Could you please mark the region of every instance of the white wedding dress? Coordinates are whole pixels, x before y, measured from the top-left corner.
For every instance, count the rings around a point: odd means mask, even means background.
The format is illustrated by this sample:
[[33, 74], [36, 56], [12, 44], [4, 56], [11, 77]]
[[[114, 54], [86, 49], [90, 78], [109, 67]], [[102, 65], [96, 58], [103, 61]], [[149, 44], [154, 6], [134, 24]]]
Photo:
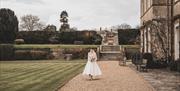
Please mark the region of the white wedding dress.
[[[97, 76], [102, 74], [102, 73], [96, 61], [97, 61], [97, 57], [95, 52], [94, 54], [89, 52], [88, 55], [88, 60], [86, 64], [85, 68], [83, 72], [83, 75], [87, 75], [91, 74], [93, 76]], [[95, 59], [92, 61], [90, 60]]]

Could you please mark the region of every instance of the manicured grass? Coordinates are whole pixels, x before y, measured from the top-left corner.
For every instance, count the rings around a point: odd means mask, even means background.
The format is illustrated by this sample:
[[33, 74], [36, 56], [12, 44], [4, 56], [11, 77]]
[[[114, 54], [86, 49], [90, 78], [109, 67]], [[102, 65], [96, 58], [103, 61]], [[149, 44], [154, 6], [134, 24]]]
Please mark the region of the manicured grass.
[[[100, 45], [70, 45], [56, 44], [23, 44], [19, 45], [14, 45], [16, 49], [17, 48], [96, 48]], [[122, 45], [122, 47], [131, 48], [138, 48], [141, 46], [137, 45]]]
[[14, 45], [16, 49], [17, 48], [96, 48], [100, 45], [70, 45], [56, 44], [23, 44], [19, 45]]
[[53, 60], [48, 61], [43, 60], [39, 61], [0, 61], [0, 91], [54, 91], [58, 89], [58, 88], [62, 86], [68, 81], [81, 72], [84, 67], [85, 63], [85, 61], [83, 60], [63, 61]]
[[140, 48], [140, 45], [122, 45], [122, 47], [127, 48]]

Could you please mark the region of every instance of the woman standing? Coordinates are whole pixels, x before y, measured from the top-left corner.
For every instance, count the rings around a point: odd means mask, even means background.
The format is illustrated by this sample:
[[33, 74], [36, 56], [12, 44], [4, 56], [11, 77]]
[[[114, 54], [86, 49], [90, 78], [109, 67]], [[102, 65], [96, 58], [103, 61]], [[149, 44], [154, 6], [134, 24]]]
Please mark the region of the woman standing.
[[88, 60], [86, 64], [85, 68], [83, 72], [83, 75], [89, 75], [90, 79], [93, 80], [93, 76], [101, 75], [102, 73], [96, 61], [97, 61], [97, 56], [94, 50], [92, 49], [91, 48], [89, 53], [88, 51]]

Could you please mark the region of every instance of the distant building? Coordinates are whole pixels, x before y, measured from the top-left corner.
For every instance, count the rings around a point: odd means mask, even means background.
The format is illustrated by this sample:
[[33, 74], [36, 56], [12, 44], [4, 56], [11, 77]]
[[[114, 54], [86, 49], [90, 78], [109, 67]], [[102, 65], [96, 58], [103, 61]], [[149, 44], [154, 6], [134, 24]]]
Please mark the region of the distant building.
[[141, 35], [141, 52], [144, 53], [152, 53], [154, 57], [154, 58], [163, 60], [164, 59], [165, 60], [170, 57], [173, 59], [171, 60], [178, 60], [179, 58], [179, 50], [180, 52], [179, 46], [179, 42], [180, 28], [179, 30], [180, 22], [180, 0], [141, 0], [141, 18], [140, 16], [141, 22], [141, 29], [140, 27]]

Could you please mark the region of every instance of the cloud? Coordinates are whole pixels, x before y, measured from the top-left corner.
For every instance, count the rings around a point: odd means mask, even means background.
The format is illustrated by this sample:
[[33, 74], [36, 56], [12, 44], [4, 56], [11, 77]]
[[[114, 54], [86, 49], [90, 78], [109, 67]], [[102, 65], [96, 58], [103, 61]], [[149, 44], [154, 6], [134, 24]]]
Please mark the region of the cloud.
[[33, 4], [37, 3], [41, 4], [45, 3], [41, 0], [17, 0], [15, 1], [27, 4]]
[[20, 17], [23, 15], [27, 14], [31, 14], [36, 15], [40, 17], [42, 21], [46, 22], [47, 24], [52, 23], [58, 27], [60, 26], [59, 17], [61, 11], [66, 10], [69, 14], [69, 22], [72, 27], [77, 27], [80, 29], [105, 27], [109, 27], [111, 26], [120, 24], [125, 22], [126, 23], [130, 24], [133, 26], [135, 26], [139, 24], [139, 16], [140, 10], [139, 8], [140, 0], [1, 0], [1, 7], [9, 8], [13, 10], [14, 10], [18, 17]]
[[7, 2], [13, 2], [18, 3], [31, 4], [40, 3], [41, 4], [45, 3], [41, 0], [2, 0], [0, 1]]

